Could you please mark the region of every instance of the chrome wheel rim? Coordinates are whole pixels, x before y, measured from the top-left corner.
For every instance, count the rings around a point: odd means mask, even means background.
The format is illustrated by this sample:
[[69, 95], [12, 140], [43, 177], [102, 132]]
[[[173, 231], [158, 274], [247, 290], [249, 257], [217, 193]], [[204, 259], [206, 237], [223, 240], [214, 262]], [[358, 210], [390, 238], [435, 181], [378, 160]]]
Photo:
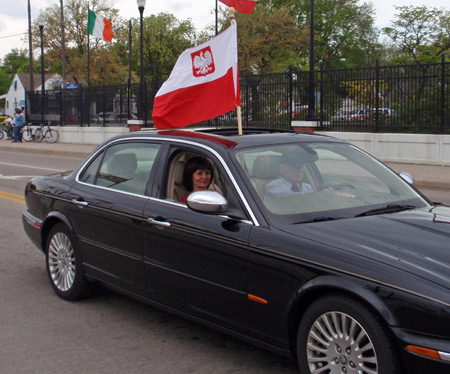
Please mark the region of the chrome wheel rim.
[[312, 374], [374, 374], [378, 373], [378, 364], [375, 349], [369, 336], [362, 326], [354, 319], [349, 315], [339, 312], [329, 312], [322, 315], [315, 321], [310, 330], [307, 339], [307, 357], [309, 369]]
[[49, 272], [54, 285], [61, 291], [68, 291], [73, 285], [75, 277], [75, 258], [72, 244], [68, 236], [61, 232], [57, 232], [51, 239], [48, 250], [48, 258]]

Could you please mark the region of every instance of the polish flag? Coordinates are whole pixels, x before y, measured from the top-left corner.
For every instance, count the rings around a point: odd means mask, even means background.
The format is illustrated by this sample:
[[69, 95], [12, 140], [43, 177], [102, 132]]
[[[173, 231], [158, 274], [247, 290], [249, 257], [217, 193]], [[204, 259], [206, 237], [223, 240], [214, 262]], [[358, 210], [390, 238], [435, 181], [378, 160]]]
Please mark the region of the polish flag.
[[257, 0], [220, 0], [221, 2], [229, 7], [234, 7], [237, 12], [241, 13], [250, 14], [254, 12], [254, 8], [257, 2]]
[[235, 109], [240, 103], [240, 97], [238, 71], [237, 36], [237, 27], [234, 22], [228, 29], [209, 41], [196, 47], [185, 50], [180, 56], [168, 80], [164, 82], [155, 97], [152, 117], [157, 129], [182, 127], [213, 118]]

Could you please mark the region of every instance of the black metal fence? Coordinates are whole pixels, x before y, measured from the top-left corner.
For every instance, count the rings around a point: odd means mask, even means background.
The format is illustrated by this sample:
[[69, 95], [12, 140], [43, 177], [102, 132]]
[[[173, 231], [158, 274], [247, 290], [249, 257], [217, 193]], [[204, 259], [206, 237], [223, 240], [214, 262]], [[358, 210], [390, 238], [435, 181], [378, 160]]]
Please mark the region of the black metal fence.
[[[450, 64], [443, 55], [441, 63], [388, 66], [378, 66], [368, 68], [329, 70], [321, 69], [315, 72], [315, 92], [317, 121], [320, 128], [331, 131], [382, 132], [450, 134], [449, 106], [450, 102]], [[143, 119], [148, 126], [152, 126], [151, 117], [154, 97], [163, 82], [146, 82], [142, 84], [105, 85], [92, 87], [80, 87], [75, 90], [63, 89], [46, 91], [43, 99], [41, 92], [27, 92], [27, 118], [38, 123], [41, 119], [41, 108], [44, 103], [44, 118], [61, 125], [102, 126], [127, 126], [129, 119]], [[310, 86], [309, 72], [290, 70], [284, 73], [256, 75], [241, 72], [240, 83], [242, 103], [242, 118], [244, 126], [258, 126], [287, 129], [294, 125], [301, 125], [308, 115], [308, 90]], [[236, 126], [236, 110], [195, 126]]]

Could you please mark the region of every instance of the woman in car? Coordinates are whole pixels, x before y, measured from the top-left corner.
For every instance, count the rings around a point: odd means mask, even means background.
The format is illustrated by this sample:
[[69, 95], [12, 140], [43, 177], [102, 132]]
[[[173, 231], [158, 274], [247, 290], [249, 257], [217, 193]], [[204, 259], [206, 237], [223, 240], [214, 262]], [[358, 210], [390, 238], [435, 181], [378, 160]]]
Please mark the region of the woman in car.
[[214, 170], [212, 165], [210, 161], [203, 157], [197, 156], [188, 160], [184, 169], [183, 176], [183, 183], [189, 194], [182, 198], [179, 202], [186, 203], [188, 197], [190, 193], [198, 191], [208, 190], [210, 186], [214, 176]]

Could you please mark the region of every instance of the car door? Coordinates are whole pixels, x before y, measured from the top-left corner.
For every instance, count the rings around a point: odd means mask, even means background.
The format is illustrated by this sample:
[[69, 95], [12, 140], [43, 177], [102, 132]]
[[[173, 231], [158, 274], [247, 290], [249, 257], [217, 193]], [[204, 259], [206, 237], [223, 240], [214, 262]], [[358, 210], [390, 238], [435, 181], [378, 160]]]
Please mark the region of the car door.
[[81, 172], [71, 191], [72, 199], [72, 206], [70, 210], [70, 218], [80, 243], [84, 266], [86, 273], [111, 284], [119, 286], [135, 292], [142, 293], [145, 287], [145, 280], [143, 266], [143, 238], [142, 227], [146, 219], [143, 214], [143, 209], [148, 198], [147, 193], [147, 185], [154, 171], [154, 162], [161, 144], [155, 144], [143, 142], [122, 142], [111, 146], [96, 155]]
[[144, 226], [144, 257], [145, 271], [150, 294], [152, 298], [171, 307], [193, 314], [201, 318], [233, 327], [248, 325], [247, 304], [248, 238], [252, 223], [246, 219], [246, 215], [239, 203], [236, 192], [215, 156], [195, 149], [188, 149], [189, 156], [194, 153], [206, 157], [214, 163], [220, 176], [217, 181], [230, 206], [236, 207], [235, 211], [240, 209], [241, 219], [232, 219], [226, 216], [208, 215], [192, 211], [186, 205], [176, 201], [172, 195], [174, 164], [184, 150], [174, 146], [166, 157], [167, 161], [161, 171], [161, 183], [154, 186], [154, 190], [158, 191], [155, 197], [150, 199], [145, 206], [144, 215], [148, 221]]

